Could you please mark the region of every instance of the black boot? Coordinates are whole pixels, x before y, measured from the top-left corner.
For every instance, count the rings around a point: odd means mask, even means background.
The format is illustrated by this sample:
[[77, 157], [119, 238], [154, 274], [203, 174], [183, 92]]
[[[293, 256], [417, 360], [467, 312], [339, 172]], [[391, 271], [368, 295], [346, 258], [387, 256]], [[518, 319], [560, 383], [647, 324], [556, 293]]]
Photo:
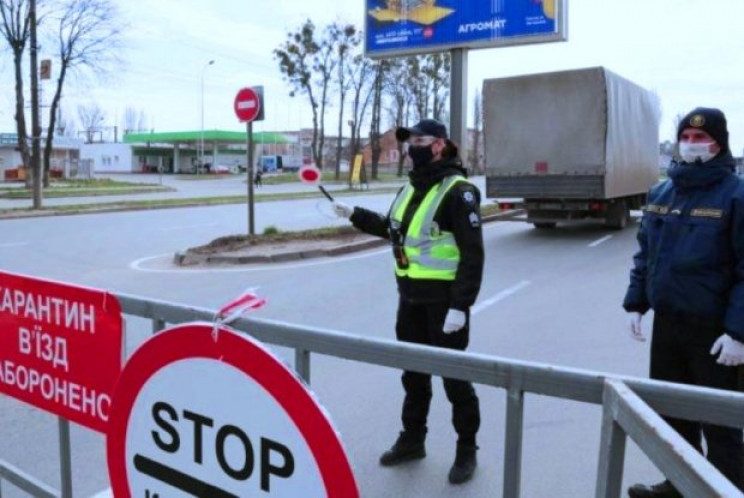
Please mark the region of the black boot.
[[651, 486], [640, 484], [635, 484], [628, 489], [628, 494], [630, 498], [683, 498], [683, 495], [672, 485], [670, 481], [666, 480], [662, 482]]
[[468, 444], [458, 443], [457, 447], [455, 460], [449, 472], [448, 478], [450, 483], [455, 484], [460, 484], [470, 480], [477, 466], [476, 453], [478, 447], [473, 444]]
[[423, 458], [426, 456], [424, 443], [425, 435], [402, 431], [397, 440], [391, 448], [382, 454], [379, 460], [380, 464], [384, 466], [394, 466], [406, 462]]

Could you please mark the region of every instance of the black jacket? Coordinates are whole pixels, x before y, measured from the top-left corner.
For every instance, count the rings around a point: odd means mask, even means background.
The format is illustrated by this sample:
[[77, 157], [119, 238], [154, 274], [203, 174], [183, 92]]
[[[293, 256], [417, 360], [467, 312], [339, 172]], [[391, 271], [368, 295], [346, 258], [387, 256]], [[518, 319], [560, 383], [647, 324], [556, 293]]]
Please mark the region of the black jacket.
[[735, 163], [730, 154], [726, 153], [703, 164], [682, 163], [670, 169], [670, 179], [654, 187], [649, 194], [646, 208], [638, 234], [640, 250], [635, 256], [628, 290], [624, 302], [624, 309], [643, 313], [650, 308], [660, 313], [703, 320], [726, 331], [735, 339], [744, 342], [744, 182], [732, 171]]
[[[447, 303], [449, 307], [465, 311], [475, 303], [481, 284], [484, 260], [484, 253], [480, 214], [480, 191], [469, 182], [458, 182], [447, 192], [434, 219], [442, 230], [452, 232], [460, 253], [460, 261], [454, 281], [428, 280], [397, 277], [398, 288], [401, 298], [414, 303]], [[458, 159], [445, 159], [420, 168], [415, 168], [409, 174], [409, 180], [415, 191], [404, 215], [401, 231], [406, 233], [410, 220], [428, 191], [446, 177], [454, 175], [467, 176]], [[390, 213], [384, 215], [356, 206], [350, 220], [355, 227], [369, 234], [389, 239]]]

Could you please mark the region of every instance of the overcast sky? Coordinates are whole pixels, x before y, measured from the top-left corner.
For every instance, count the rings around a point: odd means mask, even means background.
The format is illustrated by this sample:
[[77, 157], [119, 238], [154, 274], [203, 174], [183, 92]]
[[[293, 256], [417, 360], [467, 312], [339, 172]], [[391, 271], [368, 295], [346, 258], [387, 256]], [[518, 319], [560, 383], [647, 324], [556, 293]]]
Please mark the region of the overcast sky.
[[[107, 113], [107, 125], [122, 125], [124, 109], [129, 106], [144, 111], [149, 127], [159, 131], [198, 130], [201, 126], [200, 110], [201, 80], [204, 76], [204, 124], [206, 129], [243, 130], [235, 118], [232, 106], [235, 93], [243, 86], [264, 85], [266, 120], [254, 125], [254, 130], [285, 130], [311, 126], [311, 116], [304, 95], [291, 100], [271, 51], [283, 42], [287, 31], [296, 29], [308, 17], [320, 26], [338, 19], [364, 28], [364, 0], [122, 0], [118, 2], [122, 18], [128, 25], [122, 57], [124, 62], [107, 81], [83, 83], [72, 79], [67, 83], [63, 105], [68, 114], [75, 117], [78, 103], [97, 104]], [[741, 156], [744, 141], [744, 0], [568, 0], [568, 42], [470, 51], [469, 60], [469, 100], [472, 114], [472, 93], [488, 78], [601, 65], [658, 93], [662, 108], [660, 139], [673, 139], [674, 118], [699, 105], [720, 107], [728, 116], [732, 150]], [[6, 51], [0, 61], [0, 132], [13, 132], [12, 64]], [[327, 128], [336, 130], [333, 108]], [[216, 62], [204, 69], [209, 60]]]

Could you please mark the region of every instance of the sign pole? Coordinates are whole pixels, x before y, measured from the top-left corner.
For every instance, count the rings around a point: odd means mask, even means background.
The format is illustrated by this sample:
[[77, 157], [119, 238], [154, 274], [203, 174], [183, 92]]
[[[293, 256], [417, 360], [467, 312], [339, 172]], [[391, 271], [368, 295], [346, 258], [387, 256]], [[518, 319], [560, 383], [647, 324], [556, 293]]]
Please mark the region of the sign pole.
[[248, 222], [248, 232], [249, 236], [255, 235], [254, 214], [254, 173], [252, 123], [255, 120], [263, 120], [263, 107], [262, 103], [263, 97], [263, 87], [252, 88], [246, 87], [238, 91], [234, 101], [234, 110], [239, 121], [246, 123], [246, 149], [247, 196]]
[[451, 112], [450, 117], [450, 136], [460, 147], [460, 154], [467, 168], [472, 172], [475, 165], [467, 163], [467, 116], [468, 102], [467, 98], [468, 72], [468, 49], [459, 48], [450, 50], [451, 58], [451, 75], [450, 108]]
[[246, 140], [247, 150], [246, 156], [247, 160], [247, 181], [248, 203], [248, 235], [255, 235], [254, 216], [254, 190], [253, 185], [254, 169], [252, 140], [252, 120], [246, 124], [246, 132], [247, 136]]

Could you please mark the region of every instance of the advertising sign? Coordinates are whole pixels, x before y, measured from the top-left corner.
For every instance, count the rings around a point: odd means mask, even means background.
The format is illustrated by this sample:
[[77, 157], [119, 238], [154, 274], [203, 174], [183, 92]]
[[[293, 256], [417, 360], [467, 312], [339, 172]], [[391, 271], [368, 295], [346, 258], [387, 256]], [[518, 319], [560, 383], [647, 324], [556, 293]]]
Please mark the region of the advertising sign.
[[122, 355], [122, 320], [120, 306], [115, 297], [107, 292], [8, 273], [0, 271], [0, 392], [99, 432], [105, 432], [111, 406], [114, 389], [121, 369]]
[[479, 48], [565, 40], [565, 30], [563, 24], [565, 0], [494, 0], [490, 1], [434, 0], [366, 0], [365, 22], [366, 26], [365, 52], [367, 56], [376, 58], [443, 51], [458, 47]]
[[183, 324], [160, 332], [141, 345], [126, 364], [114, 397], [107, 439], [107, 461], [114, 496], [118, 498], [143, 497], [236, 497], [263, 496], [293, 498], [302, 497], [359, 498], [358, 487], [341, 443], [325, 412], [295, 373], [257, 341], [224, 327], [206, 323]]

